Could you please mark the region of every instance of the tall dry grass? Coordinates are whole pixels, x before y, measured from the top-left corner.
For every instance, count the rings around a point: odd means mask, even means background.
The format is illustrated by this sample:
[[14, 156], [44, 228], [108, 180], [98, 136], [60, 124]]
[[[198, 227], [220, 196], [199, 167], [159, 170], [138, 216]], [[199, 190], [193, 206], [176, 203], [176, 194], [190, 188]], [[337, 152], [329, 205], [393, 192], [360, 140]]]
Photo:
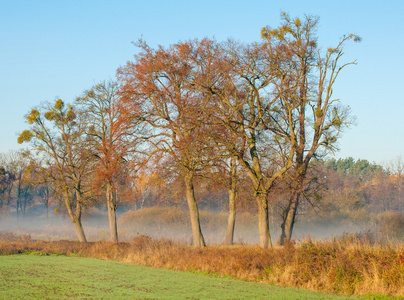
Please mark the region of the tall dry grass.
[[18, 237], [12, 234], [1, 234], [0, 239], [0, 251], [1, 255], [14, 254], [35, 251], [44, 255], [54, 253], [81, 256], [132, 263], [153, 267], [220, 275], [244, 280], [323, 291], [347, 295], [386, 294], [404, 297], [404, 247], [399, 245], [393, 246], [380, 246], [351, 236], [347, 236], [324, 242], [308, 240], [297, 245], [290, 242], [283, 247], [275, 247], [271, 249], [262, 249], [256, 246], [237, 245], [233, 246], [216, 245], [200, 249], [194, 248], [186, 244], [163, 239], [153, 239], [147, 236], [140, 235], [131, 242], [124, 243], [96, 242], [82, 244], [70, 241], [33, 241], [30, 236]]

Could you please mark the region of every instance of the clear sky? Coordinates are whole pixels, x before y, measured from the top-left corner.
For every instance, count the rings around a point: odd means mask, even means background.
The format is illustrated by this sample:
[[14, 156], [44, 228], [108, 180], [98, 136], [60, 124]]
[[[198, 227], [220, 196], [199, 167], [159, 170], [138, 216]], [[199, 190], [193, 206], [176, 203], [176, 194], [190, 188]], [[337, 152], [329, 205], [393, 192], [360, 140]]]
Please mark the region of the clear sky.
[[404, 83], [404, 17], [404, 0], [369, 0], [311, 1], [205, 0], [201, 1], [185, 0], [126, 0], [107, 1], [103, 0], [0, 0], [0, 152], [22, 148], [16, 142], [18, 133], [27, 128], [23, 116], [34, 106], [44, 101], [52, 101], [58, 97], [69, 102], [96, 83], [115, 77], [116, 69], [133, 58], [136, 48], [130, 43], [142, 37], [152, 46], [165, 45], [196, 38], [215, 37], [219, 42], [230, 37], [245, 42], [259, 41], [260, 29], [267, 25], [274, 27], [280, 25], [280, 15], [283, 10], [293, 17], [301, 17], [305, 15], [315, 15], [321, 17], [318, 33], [320, 45], [325, 49], [336, 44], [342, 35], [352, 33], [360, 35], [363, 42], [346, 45], [344, 59], [348, 61], [357, 59], [358, 65], [349, 67], [341, 74], [333, 92], [345, 104], [350, 105], [357, 118], [357, 126], [348, 129], [340, 141], [340, 150], [335, 156], [367, 159], [372, 162], [384, 163], [404, 154], [404, 97], [400, 91]]

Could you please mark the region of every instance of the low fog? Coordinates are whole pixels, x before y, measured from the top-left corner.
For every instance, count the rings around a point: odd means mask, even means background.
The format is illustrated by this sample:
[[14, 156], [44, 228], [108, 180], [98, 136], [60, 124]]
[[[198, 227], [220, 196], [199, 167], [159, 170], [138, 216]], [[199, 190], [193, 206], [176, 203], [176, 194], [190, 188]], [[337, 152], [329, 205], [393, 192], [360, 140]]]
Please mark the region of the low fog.
[[[128, 241], [140, 235], [145, 235], [154, 238], [163, 238], [192, 244], [192, 234], [187, 211], [179, 208], [145, 208], [140, 210], [117, 211], [119, 241]], [[70, 218], [62, 212], [58, 212], [54, 206], [49, 208], [48, 216], [43, 206], [37, 205], [27, 210], [25, 215], [17, 215], [16, 211], [12, 209], [2, 212], [0, 222], [0, 232], [10, 232], [20, 236], [30, 235], [32, 239], [43, 240], [77, 240], [76, 234]], [[345, 233], [369, 231], [369, 225], [355, 225], [334, 221], [332, 222], [295, 223], [294, 240], [298, 242], [309, 238], [314, 240], [331, 239]], [[200, 214], [202, 231], [207, 244], [221, 244], [225, 239], [227, 220], [227, 213], [223, 211], [201, 211]], [[88, 241], [109, 241], [109, 229], [107, 211], [102, 208], [90, 208], [83, 217], [83, 225]], [[259, 240], [258, 236], [257, 217], [249, 213], [239, 213], [236, 218], [234, 241], [237, 244], [258, 244]], [[272, 218], [270, 223], [271, 236], [274, 243], [278, 241], [280, 233], [279, 221]]]

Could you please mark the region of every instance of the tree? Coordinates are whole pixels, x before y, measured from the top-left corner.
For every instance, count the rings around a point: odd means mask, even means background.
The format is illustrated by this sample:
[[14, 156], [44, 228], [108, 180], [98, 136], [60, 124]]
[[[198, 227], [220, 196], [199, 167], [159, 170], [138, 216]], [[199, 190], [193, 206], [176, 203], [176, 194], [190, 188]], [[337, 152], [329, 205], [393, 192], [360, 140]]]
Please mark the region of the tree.
[[12, 151], [9, 154], [9, 165], [15, 175], [14, 185], [15, 187], [17, 216], [19, 217], [21, 213], [25, 216], [26, 207], [28, 203], [34, 196], [30, 194], [33, 192], [34, 186], [30, 179], [30, 175], [27, 169], [29, 164], [26, 153], [22, 152]]
[[7, 206], [15, 198], [17, 217], [19, 217], [22, 213], [25, 217], [26, 208], [32, 201], [34, 197], [35, 184], [33, 182], [30, 174], [28, 171], [29, 160], [27, 156], [27, 152], [24, 150], [19, 151], [10, 151], [2, 155], [2, 164], [6, 167], [7, 171], [7, 178], [4, 193], [7, 192]]
[[8, 173], [4, 167], [2, 165], [0, 168], [0, 193], [1, 197], [0, 200], [1, 200], [0, 204], [0, 208], [2, 208], [3, 204], [3, 196], [7, 186], [8, 176], [9, 178]]
[[33, 159], [31, 166], [33, 172], [41, 173], [45, 173], [48, 180], [52, 181], [59, 193], [63, 195], [64, 203], [75, 228], [77, 236], [80, 242], [87, 242], [81, 221], [82, 212], [89, 203], [88, 177], [91, 172], [92, 158], [86, 149], [88, 149], [88, 141], [86, 133], [88, 129], [85, 122], [83, 120], [84, 116], [71, 105], [67, 105], [60, 99], [53, 104], [48, 103], [32, 109], [25, 117], [30, 126], [30, 130], [24, 130], [18, 138], [18, 143], [31, 142], [32, 149], [44, 157], [44, 164], [36, 164]]
[[46, 210], [46, 218], [48, 221], [49, 215], [49, 203], [51, 199], [51, 198], [54, 194], [54, 192], [48, 182], [45, 182], [38, 185], [36, 191], [39, 198], [39, 202], [45, 206]]
[[389, 169], [396, 178], [395, 179], [395, 184], [397, 192], [397, 198], [398, 206], [401, 211], [404, 211], [403, 191], [404, 171], [404, 161], [402, 156], [397, 156], [396, 158], [392, 160], [389, 164]]
[[209, 102], [191, 83], [196, 68], [191, 59], [195, 52], [196, 43], [189, 42], [172, 45], [167, 49], [160, 47], [156, 50], [152, 49], [145, 43], [141, 41], [137, 44], [141, 51], [136, 57], [136, 61], [128, 64], [118, 70], [119, 78], [123, 82], [122, 91], [123, 100], [127, 103], [142, 103], [143, 116], [145, 121], [153, 131], [148, 138], [148, 142], [152, 147], [151, 154], [159, 154], [168, 161], [172, 162], [184, 183], [191, 221], [194, 246], [202, 248], [205, 244], [200, 225], [198, 207], [195, 197], [194, 184], [195, 177], [209, 164], [212, 150], [208, 132], [210, 128], [204, 124], [209, 117], [207, 108]]
[[0, 208], [1, 210], [6, 202], [6, 206], [8, 206], [8, 204], [11, 198], [10, 193], [11, 195], [12, 184], [14, 180], [15, 179], [13, 174], [3, 166], [1, 166], [0, 169]]
[[[218, 45], [215, 41], [207, 41], [201, 50], [197, 60], [202, 72], [195, 83], [203, 92], [207, 94], [214, 104], [212, 116], [219, 127], [227, 133], [223, 134], [232, 138], [219, 143], [229, 157], [236, 157], [241, 167], [250, 179], [258, 209], [258, 228], [261, 247], [266, 248], [272, 245], [269, 229], [268, 208], [268, 200], [270, 192], [277, 180], [291, 167], [295, 148], [289, 145], [291, 141], [288, 128], [281, 127], [276, 118], [276, 104], [280, 96], [276, 88], [280, 79], [272, 65], [273, 59], [269, 52], [265, 51], [265, 44], [258, 44], [244, 45], [233, 42]], [[267, 116], [275, 115], [272, 119]]]
[[277, 87], [280, 96], [277, 102], [279, 112], [277, 116], [289, 127], [290, 145], [294, 150], [294, 159], [292, 172], [289, 173], [292, 182], [289, 203], [284, 213], [280, 243], [283, 244], [285, 240], [291, 238], [300, 197], [304, 191], [304, 184], [310, 160], [322, 150], [327, 151], [334, 151], [338, 140], [344, 128], [352, 124], [349, 107], [345, 107], [340, 104], [338, 99], [333, 99], [333, 86], [342, 69], [356, 62], [350, 62], [339, 65], [340, 59], [343, 55], [343, 47], [347, 41], [352, 39], [358, 41], [358, 37], [352, 34], [343, 37], [335, 48], [329, 48], [324, 55], [319, 49], [315, 31], [318, 25], [318, 19], [306, 16], [302, 22], [299, 18], [291, 19], [284, 13], [282, 14], [283, 24], [278, 28], [272, 29], [268, 27], [261, 29], [262, 38], [266, 41], [267, 49], [274, 60], [280, 80]]
[[13, 185], [16, 178], [15, 174], [13, 173], [12, 162], [11, 158], [12, 156], [10, 152], [6, 154], [0, 154], [0, 206], [0, 210], [4, 205], [8, 207], [12, 199], [11, 193], [13, 189]]
[[116, 82], [111, 81], [98, 84], [93, 87], [76, 100], [83, 107], [83, 111], [86, 115], [86, 121], [89, 127], [89, 133], [92, 143], [92, 148], [88, 150], [96, 157], [95, 171], [95, 185], [99, 185], [105, 187], [111, 240], [118, 243], [118, 237], [116, 217], [116, 210], [118, 205], [116, 197], [116, 192], [117, 186], [122, 180], [125, 181], [129, 178], [130, 173], [128, 160], [140, 142], [136, 135], [141, 130], [139, 118], [131, 111], [129, 117], [122, 104], [119, 100], [118, 90], [119, 86]]

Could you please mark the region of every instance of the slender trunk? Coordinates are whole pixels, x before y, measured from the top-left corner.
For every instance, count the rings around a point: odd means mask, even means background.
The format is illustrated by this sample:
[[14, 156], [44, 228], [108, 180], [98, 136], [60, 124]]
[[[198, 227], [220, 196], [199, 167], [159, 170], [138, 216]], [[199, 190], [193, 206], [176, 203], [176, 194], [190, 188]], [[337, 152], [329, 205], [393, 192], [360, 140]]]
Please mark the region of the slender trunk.
[[16, 201], [16, 205], [17, 219], [19, 219], [20, 212], [19, 209], [19, 198], [17, 198]]
[[19, 205], [18, 203], [19, 207], [19, 215], [23, 215], [23, 211], [22, 198], [19, 198], [19, 203], [18, 201]]
[[81, 204], [77, 202], [76, 210], [77, 211], [73, 212], [71, 201], [70, 201], [68, 193], [66, 192], [64, 196], [65, 204], [72, 222], [75, 228], [76, 233], [77, 237], [80, 242], [87, 242], [84, 231], [81, 221]]
[[[76, 201], [75, 216], [75, 220], [77, 220], [75, 224], [75, 228], [77, 225], [77, 227], [76, 231], [80, 242], [87, 242], [81, 220], [83, 207], [82, 204], [83, 203], [82, 196], [80, 192], [76, 191]], [[80, 231], [77, 230], [79, 229]]]
[[49, 190], [48, 187], [45, 191], [44, 198], [45, 198], [44, 200], [44, 204], [46, 207], [46, 219], [48, 222], [49, 216]]
[[109, 221], [110, 233], [111, 241], [117, 243], [118, 241], [117, 225], [116, 218], [116, 200], [114, 196], [113, 185], [110, 181], [109, 183], [108, 181], [107, 186], [106, 194], [107, 200], [108, 215]]
[[143, 206], [145, 201], [145, 197], [143, 194], [141, 197], [140, 208], [138, 209], [143, 209]]
[[289, 200], [289, 203], [287, 208], [286, 208], [281, 226], [282, 231], [281, 234], [279, 244], [283, 246], [286, 241], [287, 240], [291, 240], [296, 215], [299, 202], [299, 193], [297, 192], [293, 192]]
[[24, 195], [24, 197], [22, 209], [23, 213], [23, 217], [27, 216], [26, 215], [26, 211], [27, 199]]
[[87, 242], [84, 231], [81, 221], [81, 218], [73, 221], [73, 222], [75, 229], [77, 237], [79, 241], [79, 242], [83, 243]]
[[193, 243], [194, 247], [205, 247], [205, 242], [202, 233], [200, 225], [199, 214], [197, 205], [194, 193], [193, 178], [193, 174], [187, 174], [184, 178], [185, 185], [186, 189], [186, 197], [188, 204], [190, 215], [192, 232], [193, 236]]
[[9, 205], [10, 207], [10, 203], [12, 199], [11, 196], [11, 188], [8, 189], [7, 204], [6, 203], [8, 209]]
[[[305, 174], [306, 174], [305, 169], [302, 170], [304, 171], [296, 172], [294, 183], [292, 187], [291, 195], [290, 196], [288, 205], [284, 212], [283, 216], [283, 220], [281, 226], [282, 231], [280, 237], [279, 244], [282, 245], [287, 241], [285, 240], [291, 240], [297, 212], [300, 196], [303, 190]], [[301, 167], [304, 168], [304, 166]]]
[[225, 242], [228, 246], [233, 244], [234, 235], [235, 221], [236, 214], [235, 205], [235, 190], [231, 189], [229, 189], [229, 211], [227, 227], [226, 238]]
[[263, 193], [259, 193], [261, 194], [256, 195], [256, 198], [258, 206], [258, 223], [259, 229], [259, 243], [260, 247], [265, 248], [272, 247], [272, 244], [269, 229], [268, 205], [267, 196]]
[[18, 182], [17, 189], [17, 197], [16, 201], [17, 211], [17, 219], [19, 219], [19, 217], [22, 212], [22, 206], [21, 201], [22, 196], [21, 181], [21, 176], [20, 174], [20, 178]]
[[237, 168], [236, 161], [237, 157], [232, 157], [231, 159], [230, 166], [231, 170], [230, 171], [230, 182], [228, 191], [229, 197], [229, 213], [227, 227], [226, 238], [225, 243], [232, 246], [234, 239], [235, 218], [236, 216], [235, 201], [236, 195], [237, 173]]

